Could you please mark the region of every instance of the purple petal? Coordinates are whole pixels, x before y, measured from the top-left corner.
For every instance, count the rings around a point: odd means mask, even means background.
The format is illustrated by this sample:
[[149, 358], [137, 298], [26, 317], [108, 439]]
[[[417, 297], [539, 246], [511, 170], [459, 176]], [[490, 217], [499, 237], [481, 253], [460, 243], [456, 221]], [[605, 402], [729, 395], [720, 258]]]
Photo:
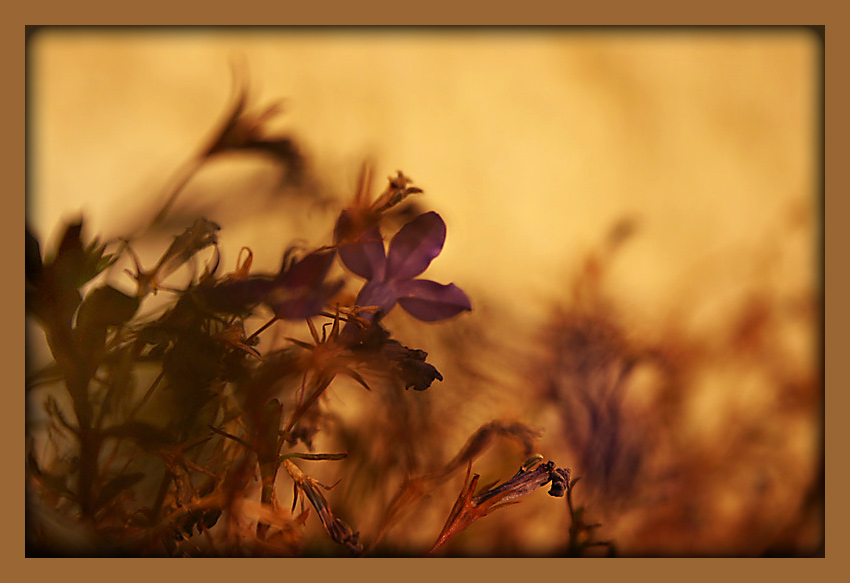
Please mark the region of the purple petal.
[[384, 279], [386, 260], [384, 245], [379, 229], [375, 226], [364, 234], [354, 243], [341, 244], [338, 249], [339, 256], [345, 266], [355, 274], [368, 280], [379, 280]]
[[401, 307], [413, 316], [423, 321], [436, 321], [451, 317], [463, 311], [471, 311], [471, 304], [469, 299], [461, 289], [453, 284], [444, 285], [428, 280], [410, 280], [397, 285], [398, 302]]
[[205, 307], [215, 312], [240, 313], [263, 301], [272, 290], [275, 283], [270, 279], [259, 277], [253, 277], [245, 280], [229, 281], [213, 286], [197, 286], [195, 293]]
[[432, 211], [421, 215], [404, 226], [393, 238], [390, 244], [386, 270], [386, 278], [398, 281], [409, 280], [425, 271], [430, 263], [442, 250], [446, 235], [446, 225], [440, 216]]
[[321, 313], [326, 303], [340, 290], [344, 283], [341, 279], [340, 281], [324, 284], [317, 287], [309, 287], [303, 286], [295, 288], [284, 286], [276, 286], [267, 297], [266, 301], [279, 319], [302, 319], [317, 315]]
[[342, 281], [325, 283], [325, 279], [334, 259], [335, 251], [330, 250], [312, 252], [303, 258], [288, 269], [280, 272], [273, 282], [273, 287], [265, 298], [265, 303], [271, 307], [277, 317], [283, 319], [299, 319], [312, 316], [321, 312], [325, 304], [342, 286]]
[[293, 288], [318, 286], [324, 280], [332, 264], [335, 252], [331, 250], [315, 251], [309, 254], [293, 265], [286, 271], [278, 275], [277, 282], [285, 286]]
[[394, 287], [391, 284], [380, 281], [372, 281], [365, 284], [358, 295], [356, 301], [356, 305], [361, 307], [372, 306], [377, 306], [385, 313], [389, 312], [396, 303], [397, 299], [397, 294]]

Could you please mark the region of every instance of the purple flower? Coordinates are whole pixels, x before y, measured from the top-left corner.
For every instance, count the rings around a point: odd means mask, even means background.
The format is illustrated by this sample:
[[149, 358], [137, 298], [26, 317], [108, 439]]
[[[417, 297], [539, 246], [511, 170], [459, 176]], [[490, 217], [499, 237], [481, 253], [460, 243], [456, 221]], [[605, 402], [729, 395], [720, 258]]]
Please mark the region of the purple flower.
[[[471, 310], [470, 300], [462, 290], [453, 284], [440, 284], [430, 280], [414, 278], [424, 272], [443, 247], [446, 234], [446, 225], [436, 212], [429, 212], [421, 215], [403, 227], [392, 239], [386, 254], [378, 226], [370, 228], [354, 242], [340, 245], [338, 252], [343, 264], [354, 273], [368, 280], [361, 290], [356, 301], [357, 306], [376, 306], [385, 314], [397, 303], [412, 316], [424, 321], [436, 321], [451, 317], [463, 311]], [[348, 218], [345, 211], [341, 214], [337, 227], [344, 225]]]
[[239, 313], [248, 311], [257, 304], [264, 303], [270, 307], [278, 319], [302, 319], [320, 314], [325, 304], [339, 291], [343, 284], [342, 280], [326, 283], [325, 279], [332, 265], [335, 254], [333, 250], [318, 250], [307, 255], [300, 260], [287, 264], [286, 260], [278, 273], [275, 277], [257, 276], [224, 282], [214, 286], [200, 288], [197, 293], [205, 306], [216, 312]]
[[264, 300], [279, 319], [298, 319], [307, 318], [321, 313], [324, 306], [341, 288], [343, 284], [341, 280], [328, 283], [325, 279], [331, 267], [335, 254], [333, 250], [319, 250], [311, 253], [289, 266], [283, 265], [278, 275], [274, 278], [272, 288]]

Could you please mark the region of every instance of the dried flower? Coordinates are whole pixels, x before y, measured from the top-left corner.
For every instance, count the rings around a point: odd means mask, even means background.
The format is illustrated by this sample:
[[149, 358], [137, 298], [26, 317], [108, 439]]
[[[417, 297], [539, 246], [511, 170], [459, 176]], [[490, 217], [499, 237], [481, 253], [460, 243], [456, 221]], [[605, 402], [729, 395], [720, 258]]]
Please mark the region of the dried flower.
[[[552, 482], [549, 494], [554, 497], [563, 497], [570, 477], [570, 469], [556, 468], [554, 462], [540, 463], [543, 459], [535, 457], [529, 459], [516, 473], [513, 477], [501, 484], [490, 488], [472, 498], [473, 505], [478, 506], [490, 499], [499, 496], [499, 500], [503, 502], [525, 495], [547, 484]], [[527, 464], [533, 461], [538, 464], [530, 470]]]
[[137, 295], [141, 297], [150, 292], [156, 293], [164, 279], [174, 272], [196, 254], [208, 246], [217, 244], [217, 231], [221, 230], [218, 224], [203, 218], [199, 218], [181, 234], [174, 238], [171, 244], [153, 268], [147, 272], [143, 271], [137, 257], [132, 255], [136, 264], [137, 274], [132, 274], [138, 283], [138, 290]]
[[[465, 485], [452, 509], [440, 535], [428, 554], [432, 554], [450, 539], [464, 530], [475, 521], [502, 507], [520, 502], [516, 498], [526, 495], [551, 482], [552, 486], [548, 494], [555, 497], [563, 497], [570, 483], [570, 468], [557, 468], [553, 461], [542, 463], [542, 456], [537, 455], [531, 458], [524, 463], [512, 478], [501, 484], [491, 486], [474, 495], [479, 478], [478, 473]], [[471, 460], [468, 466], [466, 481], [471, 473]]]
[[370, 204], [371, 167], [367, 162], [361, 169], [358, 188], [352, 204], [341, 212], [334, 230], [334, 242], [342, 247], [351, 244], [356, 244], [365, 233], [369, 232], [380, 223], [387, 213], [411, 195], [424, 192], [419, 188], [411, 185], [413, 181], [398, 170], [396, 177], [390, 177], [386, 189]]
[[327, 500], [318, 488], [321, 484], [300, 470], [300, 468], [288, 459], [284, 459], [282, 464], [294, 481], [294, 488], [293, 511], [297, 502], [298, 492], [301, 491], [314, 507], [325, 529], [334, 541], [346, 547], [356, 557], [362, 553], [363, 547], [359, 540], [359, 533], [355, 531], [346, 523], [334, 515]]
[[266, 135], [267, 122], [282, 110], [282, 102], [275, 102], [258, 112], [247, 112], [248, 95], [244, 86], [239, 89], [238, 95], [228, 116], [209, 144], [202, 152], [202, 157], [208, 158], [221, 153], [244, 150], [250, 150], [265, 154], [289, 167], [294, 174], [294, 181], [299, 180], [303, 171], [304, 161], [295, 143], [291, 138], [283, 136], [271, 137]]
[[352, 353], [367, 360], [376, 355], [381, 357], [380, 362], [387, 362], [394, 366], [399, 378], [404, 384], [406, 388], [412, 388], [419, 391], [428, 389], [434, 380], [443, 380], [442, 375], [434, 366], [426, 362], [427, 353], [420, 349], [412, 349], [405, 346], [390, 337], [390, 333], [379, 324], [377, 320], [369, 323], [367, 327], [362, 329], [352, 326], [345, 327], [344, 333], [348, 333], [347, 337], [351, 342], [351, 349]]
[[462, 290], [453, 284], [442, 284], [429, 280], [414, 278], [424, 272], [443, 247], [447, 228], [441, 217], [433, 211], [421, 215], [403, 227], [390, 241], [388, 254], [384, 249], [383, 241], [377, 226], [373, 227], [359, 238], [356, 243], [340, 246], [339, 256], [349, 270], [368, 280], [358, 295], [356, 302], [357, 306], [376, 306], [386, 314], [397, 302], [404, 310], [422, 321], [436, 321], [451, 317], [463, 311], [471, 310], [470, 300]]
[[82, 240], [83, 221], [80, 219], [67, 225], [56, 250], [42, 259], [41, 248], [37, 240], [27, 228], [26, 233], [26, 310], [34, 315], [54, 329], [54, 333], [58, 332], [58, 328], [70, 328], [74, 314], [82, 300], [80, 288], [99, 274], [116, 260], [116, 254], [104, 254], [106, 246], [95, 239], [85, 246]]
[[435, 551], [449, 540], [464, 530], [477, 520], [500, 508], [517, 502], [502, 502], [508, 493], [501, 492], [476, 504], [473, 494], [481, 477], [476, 473], [469, 481], [469, 476], [471, 472], [471, 462], [467, 470], [467, 475], [465, 479], [465, 485], [458, 497], [437, 540], [426, 555], [431, 556]]

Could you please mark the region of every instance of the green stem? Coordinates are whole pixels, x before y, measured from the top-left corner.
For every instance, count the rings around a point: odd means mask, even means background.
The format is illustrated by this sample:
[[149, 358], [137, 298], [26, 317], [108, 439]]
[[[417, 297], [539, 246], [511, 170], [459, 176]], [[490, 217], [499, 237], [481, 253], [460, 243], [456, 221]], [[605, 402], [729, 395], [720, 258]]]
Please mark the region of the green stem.
[[266, 330], [270, 326], [278, 320], [277, 315], [263, 325], [248, 337], [245, 342], [247, 344], [251, 342], [255, 338], [262, 332]]
[[[275, 462], [270, 463], [261, 463], [260, 470], [262, 482], [261, 499], [261, 504], [273, 509], [275, 504], [274, 489], [277, 472], [279, 465]], [[269, 525], [262, 521], [258, 521], [257, 528], [257, 536], [260, 540], [264, 540], [268, 531]]]
[[95, 510], [95, 501], [93, 493], [93, 488], [98, 472], [98, 461], [101, 444], [100, 434], [92, 425], [93, 410], [88, 397], [89, 376], [81, 371], [75, 371], [73, 375], [66, 380], [66, 385], [73, 402], [79, 428], [78, 437], [80, 445], [80, 459], [77, 493], [82, 514], [84, 519], [93, 521]]
[[72, 401], [79, 429], [77, 435], [80, 445], [79, 458], [80, 462], [77, 486], [77, 495], [83, 519], [94, 522], [95, 502], [92, 489], [97, 477], [99, 452], [101, 443], [99, 432], [93, 427], [93, 410], [88, 393], [90, 381], [94, 374], [94, 368], [77, 350], [70, 326], [55, 321], [47, 324], [47, 341], [55, 360], [62, 370], [67, 391]]
[[177, 198], [187, 184], [205, 162], [205, 156], [197, 156], [188, 161], [185, 165], [178, 169], [176, 176], [173, 178], [174, 182], [166, 201], [147, 228], [149, 230], [164, 220]]

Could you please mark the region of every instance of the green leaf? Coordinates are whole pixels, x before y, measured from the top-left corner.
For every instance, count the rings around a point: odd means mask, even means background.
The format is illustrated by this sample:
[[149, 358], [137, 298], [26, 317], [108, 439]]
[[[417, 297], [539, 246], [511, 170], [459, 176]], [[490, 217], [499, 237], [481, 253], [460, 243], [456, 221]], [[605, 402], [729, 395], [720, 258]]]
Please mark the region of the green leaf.
[[85, 283], [83, 272], [85, 268], [85, 255], [81, 241], [82, 221], [68, 224], [61, 239], [55, 255], [50, 263], [51, 270], [55, 279], [54, 283], [64, 288], [71, 288], [76, 289]]
[[113, 254], [103, 256], [107, 244], [101, 244], [96, 237], [89, 244], [84, 246], [81, 235], [83, 224], [82, 218], [78, 221], [70, 224], [66, 228], [51, 264], [57, 280], [60, 285], [77, 289], [81, 287], [99, 274], [116, 260], [117, 256]]
[[116, 326], [124, 324], [132, 318], [139, 306], [139, 299], [125, 294], [109, 285], [105, 285], [91, 291], [87, 296], [80, 307], [77, 318], [78, 326], [83, 324], [90, 325]]
[[91, 291], [82, 302], [77, 313], [77, 322], [75, 333], [78, 341], [85, 352], [91, 354], [100, 351], [105, 343], [107, 328], [111, 326], [119, 326], [130, 320], [136, 312], [139, 306], [138, 298], [129, 296], [110, 286], [106, 285]]
[[52, 257], [43, 262], [39, 259], [40, 249], [34, 237], [29, 232], [27, 238], [27, 284], [27, 310], [47, 322], [54, 331], [61, 334], [70, 327], [74, 315], [82, 300], [78, 290], [115, 260], [114, 256], [102, 256], [106, 245], [101, 245], [95, 240], [84, 248], [81, 236], [83, 222], [80, 220], [67, 225], [56, 250]]
[[43, 265], [39, 242], [32, 234], [28, 228], [26, 230], [26, 279], [27, 283], [36, 284], [40, 278], [43, 270]]

